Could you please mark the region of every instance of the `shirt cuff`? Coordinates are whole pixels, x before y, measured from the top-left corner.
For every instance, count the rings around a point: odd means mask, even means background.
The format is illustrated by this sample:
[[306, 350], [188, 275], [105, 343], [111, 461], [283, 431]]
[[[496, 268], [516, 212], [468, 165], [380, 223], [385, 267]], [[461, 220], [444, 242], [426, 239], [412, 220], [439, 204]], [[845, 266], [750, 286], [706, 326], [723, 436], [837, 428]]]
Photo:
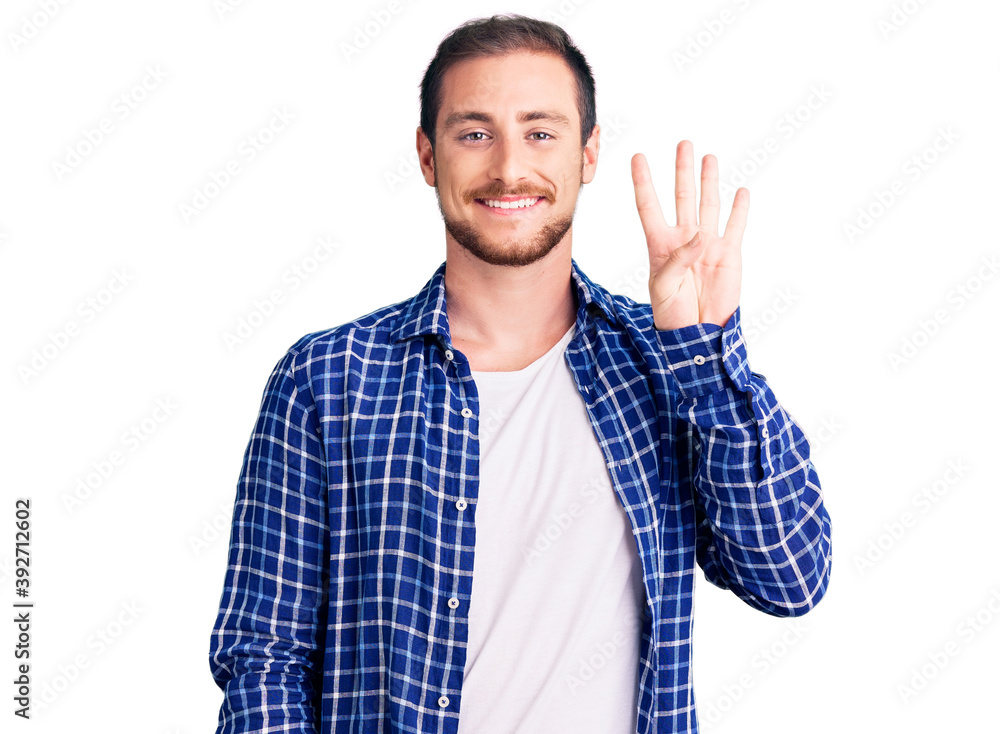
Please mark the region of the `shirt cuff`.
[[747, 363], [746, 349], [740, 321], [740, 308], [738, 307], [724, 326], [708, 323], [701, 323], [675, 329], [659, 330], [654, 328], [657, 340], [665, 355], [669, 369], [684, 397], [689, 398], [731, 389], [748, 392], [750, 372]]

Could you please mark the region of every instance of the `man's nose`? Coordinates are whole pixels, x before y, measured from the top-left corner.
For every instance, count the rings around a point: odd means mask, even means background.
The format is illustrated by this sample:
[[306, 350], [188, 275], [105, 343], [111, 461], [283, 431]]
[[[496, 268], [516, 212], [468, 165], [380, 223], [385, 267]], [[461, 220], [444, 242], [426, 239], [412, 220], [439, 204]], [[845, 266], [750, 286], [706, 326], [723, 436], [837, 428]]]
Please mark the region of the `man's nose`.
[[514, 187], [519, 181], [527, 176], [525, 155], [518, 139], [507, 136], [501, 136], [495, 142], [491, 150], [490, 168], [487, 174], [492, 178], [500, 181], [507, 187]]

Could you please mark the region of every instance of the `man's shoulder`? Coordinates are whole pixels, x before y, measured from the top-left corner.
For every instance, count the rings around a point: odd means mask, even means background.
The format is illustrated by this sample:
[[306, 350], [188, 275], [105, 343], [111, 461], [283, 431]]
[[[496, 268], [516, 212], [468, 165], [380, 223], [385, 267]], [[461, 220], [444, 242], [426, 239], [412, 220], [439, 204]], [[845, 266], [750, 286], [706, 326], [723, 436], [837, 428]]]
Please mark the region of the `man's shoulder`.
[[[307, 333], [295, 341], [287, 350], [285, 357], [300, 365], [319, 359], [334, 359], [351, 353], [364, 354], [373, 360], [391, 348], [402, 324], [414, 319], [418, 307], [426, 308], [428, 295], [426, 286], [419, 293], [376, 309], [334, 327]], [[645, 340], [654, 326], [651, 304], [638, 302], [626, 295], [615, 293], [593, 281], [588, 281], [592, 296], [606, 314], [635, 339]]]
[[320, 358], [332, 358], [344, 355], [359, 348], [365, 349], [390, 346], [390, 336], [396, 325], [398, 317], [404, 310], [411, 299], [406, 299], [396, 303], [384, 306], [334, 327], [308, 333], [302, 336], [287, 349], [287, 356], [298, 362]]
[[436, 324], [443, 316], [443, 285], [444, 263], [442, 263], [420, 290], [413, 295], [377, 309], [334, 327], [305, 334], [289, 347], [288, 353], [302, 362], [301, 354], [311, 358], [334, 357], [363, 352], [368, 359], [377, 361], [380, 352], [391, 349], [398, 342], [421, 331], [429, 323]]

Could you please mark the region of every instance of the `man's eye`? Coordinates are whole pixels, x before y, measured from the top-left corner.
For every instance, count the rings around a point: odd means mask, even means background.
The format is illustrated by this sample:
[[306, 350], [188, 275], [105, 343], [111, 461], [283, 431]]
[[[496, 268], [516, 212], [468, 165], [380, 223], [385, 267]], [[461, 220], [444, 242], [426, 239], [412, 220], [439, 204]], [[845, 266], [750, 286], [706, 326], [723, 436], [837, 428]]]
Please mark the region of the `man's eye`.
[[547, 133], [543, 132], [534, 132], [529, 135], [536, 136], [546, 136], [542, 138], [535, 138], [541, 140], [545, 140], [552, 139], [553, 136]]
[[[472, 132], [467, 134], [463, 136], [463, 139], [469, 139], [475, 141], [477, 141], [485, 139], [485, 133], [480, 131]], [[474, 138], [471, 136], [484, 136], [479, 138]]]

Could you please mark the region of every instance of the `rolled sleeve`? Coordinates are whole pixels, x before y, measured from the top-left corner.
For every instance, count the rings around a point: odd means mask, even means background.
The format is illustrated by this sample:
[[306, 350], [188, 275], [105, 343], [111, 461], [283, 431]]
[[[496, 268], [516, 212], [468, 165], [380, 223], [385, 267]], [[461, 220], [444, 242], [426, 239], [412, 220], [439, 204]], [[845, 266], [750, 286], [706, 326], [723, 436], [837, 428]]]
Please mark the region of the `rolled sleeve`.
[[825, 593], [830, 572], [830, 522], [805, 434], [778, 402], [764, 376], [750, 371], [738, 308], [725, 325], [699, 324], [672, 330], [653, 330], [665, 360], [663, 374], [669, 374], [667, 391], [676, 394], [668, 409], [680, 423], [670, 425], [691, 435], [679, 444], [694, 447], [689, 462], [699, 520], [698, 560], [711, 582], [730, 589], [752, 606], [779, 616], [798, 615], [813, 607]]
[[245, 454], [237, 489], [225, 582], [218, 617], [212, 634], [210, 659], [212, 675], [224, 694], [217, 730], [219, 734], [275, 731], [313, 733], [318, 715], [319, 687], [327, 580], [325, 566], [328, 530], [325, 523], [325, 473], [315, 408], [307, 386], [299, 384], [293, 352], [289, 352], [276, 366], [266, 386], [259, 414]]
[[738, 307], [724, 327], [705, 323], [669, 330], [654, 329], [657, 339], [681, 394], [686, 398], [693, 398], [719, 391], [746, 390], [750, 375], [747, 363], [747, 357], [740, 322], [740, 311]]

